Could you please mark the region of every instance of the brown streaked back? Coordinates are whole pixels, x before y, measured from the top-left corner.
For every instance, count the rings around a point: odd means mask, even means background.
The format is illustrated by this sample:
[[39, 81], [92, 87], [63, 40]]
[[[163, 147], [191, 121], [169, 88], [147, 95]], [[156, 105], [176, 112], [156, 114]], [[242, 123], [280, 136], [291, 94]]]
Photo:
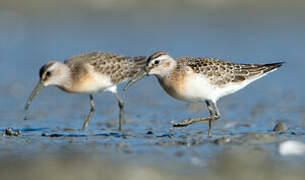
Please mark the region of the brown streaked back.
[[146, 56], [131, 57], [127, 57], [122, 55], [110, 53], [98, 52], [93, 52], [71, 57], [64, 62], [70, 67], [74, 77], [80, 76], [82, 73], [86, 73], [87, 70], [85, 65], [91, 65], [95, 71], [104, 75], [110, 76], [111, 80], [114, 84], [127, 80], [133, 77], [145, 64]]
[[185, 57], [177, 58], [178, 66], [183, 66], [185, 65], [189, 67], [196, 73], [204, 74], [210, 81], [211, 83], [219, 86], [223, 86], [229, 83], [235, 83], [239, 82], [264, 75], [264, 74], [276, 69], [284, 63], [282, 62], [270, 64], [236, 64], [231, 62], [227, 62], [222, 60], [210, 58], [203, 58]]

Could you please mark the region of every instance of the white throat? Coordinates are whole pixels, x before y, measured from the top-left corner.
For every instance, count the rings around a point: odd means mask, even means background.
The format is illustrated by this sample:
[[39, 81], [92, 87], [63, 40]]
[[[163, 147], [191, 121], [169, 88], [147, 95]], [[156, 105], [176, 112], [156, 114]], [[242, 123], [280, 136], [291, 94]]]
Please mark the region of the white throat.
[[176, 60], [175, 60], [171, 58], [169, 59], [163, 60], [162, 65], [156, 69], [155, 74], [158, 78], [162, 78], [170, 75], [176, 68], [177, 64]]

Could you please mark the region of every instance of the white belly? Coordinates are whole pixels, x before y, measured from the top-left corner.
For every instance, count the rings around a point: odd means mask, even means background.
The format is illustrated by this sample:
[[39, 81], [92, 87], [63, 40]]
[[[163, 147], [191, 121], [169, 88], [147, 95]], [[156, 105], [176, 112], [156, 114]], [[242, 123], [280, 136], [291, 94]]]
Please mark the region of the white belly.
[[190, 76], [188, 75], [182, 78], [181, 76], [175, 80], [163, 78], [158, 78], [160, 84], [165, 91], [172, 97], [182, 101], [193, 102], [201, 102], [205, 100], [206, 99], [210, 99], [209, 97], [213, 91], [213, 87], [209, 85], [205, 78], [198, 75]]
[[87, 92], [88, 93], [94, 93], [104, 91], [112, 91], [112, 92], [116, 90], [116, 85], [114, 85], [111, 81], [110, 77], [102, 74], [94, 74], [91, 79], [92, 80], [87, 81], [83, 86], [83, 91]]
[[192, 102], [202, 102], [205, 100], [212, 100], [213, 98], [216, 94], [217, 88], [213, 85], [210, 84], [208, 79], [203, 75], [199, 74], [193, 74], [191, 75], [187, 75], [187, 77], [185, 79], [185, 92], [184, 94], [185, 98]]
[[200, 74], [196, 74], [190, 73], [192, 74], [187, 74], [185, 78], [184, 79], [183, 88], [179, 87], [178, 89], [177, 86], [163, 83], [160, 80], [160, 83], [166, 92], [175, 98], [183, 101], [194, 102], [202, 102], [205, 100], [211, 100], [211, 101], [215, 102], [220, 98], [227, 95], [231, 94], [243, 88], [253, 81], [261, 77], [259, 77], [248, 80], [246, 80], [240, 83], [230, 83], [226, 85], [221, 87], [211, 84], [209, 79], [204, 76], [205, 75]]
[[92, 74], [88, 74], [80, 79], [73, 83], [71, 87], [66, 87], [58, 86], [58, 87], [67, 92], [72, 93], [83, 93], [92, 94], [103, 91], [107, 91], [116, 92], [117, 88], [115, 83], [114, 85], [111, 81], [110, 77], [99, 73], [90, 73]]
[[220, 98], [227, 95], [234, 93], [239, 90], [245, 87], [252, 82], [262, 77], [263, 76], [256, 77], [237, 83], [230, 83], [226, 85], [222, 86], [217, 86], [210, 83], [209, 79], [207, 79], [204, 75], [198, 74], [188, 76], [185, 80], [186, 89], [185, 92], [185, 96], [191, 100], [199, 101], [208, 100], [215, 102]]

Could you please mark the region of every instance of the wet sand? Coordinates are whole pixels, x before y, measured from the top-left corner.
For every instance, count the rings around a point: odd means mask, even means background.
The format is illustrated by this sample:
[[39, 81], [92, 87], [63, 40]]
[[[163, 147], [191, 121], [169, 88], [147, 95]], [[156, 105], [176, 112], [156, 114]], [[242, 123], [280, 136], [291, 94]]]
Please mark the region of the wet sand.
[[1, 178], [16, 179], [58, 179], [80, 179], [84, 178], [95, 179], [163, 179], [200, 179], [204, 178], [217, 179], [304, 179], [305, 175], [304, 168], [304, 156], [281, 156], [278, 152], [279, 143], [288, 140], [304, 141], [304, 134], [290, 131], [286, 132], [248, 133], [243, 133], [216, 135], [212, 138], [208, 138], [205, 134], [198, 132], [185, 131], [184, 135], [174, 132], [163, 134], [155, 134], [150, 131], [145, 134], [131, 133], [121, 134], [113, 132], [105, 133], [106, 132], [84, 133], [70, 130], [54, 131], [42, 130], [45, 132], [24, 129], [20, 136], [11, 136], [5, 135], [1, 136], [0, 145], [1, 155], [0, 170]]

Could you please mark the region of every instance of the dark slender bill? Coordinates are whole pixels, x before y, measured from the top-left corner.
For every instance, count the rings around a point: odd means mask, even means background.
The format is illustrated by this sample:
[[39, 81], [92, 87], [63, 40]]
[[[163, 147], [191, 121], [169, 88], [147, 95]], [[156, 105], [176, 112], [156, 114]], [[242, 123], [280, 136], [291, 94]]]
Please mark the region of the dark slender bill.
[[26, 103], [24, 110], [27, 111], [29, 107], [29, 106], [34, 98], [35, 98], [35, 96], [39, 94], [40, 91], [44, 86], [40, 81], [36, 86], [34, 90], [32, 92]]
[[140, 71], [136, 74], [134, 78], [130, 80], [127, 84], [123, 89], [125, 91], [131, 86], [135, 83], [140, 80], [147, 75], [147, 72], [145, 70], [141, 70], [143, 71]]

